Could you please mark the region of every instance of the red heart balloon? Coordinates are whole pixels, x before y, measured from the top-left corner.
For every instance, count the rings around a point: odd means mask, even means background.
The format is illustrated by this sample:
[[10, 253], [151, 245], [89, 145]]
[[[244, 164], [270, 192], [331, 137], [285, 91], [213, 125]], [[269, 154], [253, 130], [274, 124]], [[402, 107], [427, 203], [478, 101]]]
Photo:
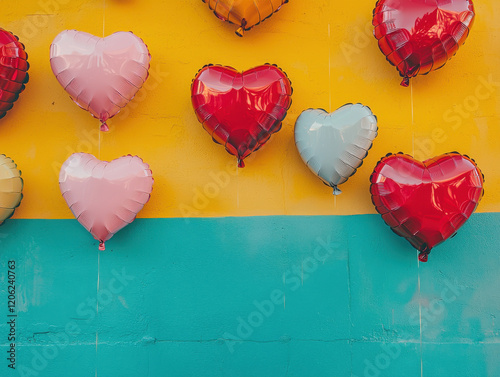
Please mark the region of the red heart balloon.
[[19, 95], [24, 89], [29, 77], [27, 72], [29, 67], [27, 60], [27, 55], [24, 49], [24, 45], [18, 41], [17, 37], [11, 33], [5, 30], [0, 28], [0, 118], [4, 117], [7, 111], [13, 107], [13, 103], [18, 99]]
[[371, 177], [371, 188], [372, 200], [378, 212], [395, 233], [407, 239], [420, 253], [419, 259], [423, 262], [427, 262], [427, 257], [432, 248], [454, 235], [475, 210], [483, 194], [483, 175], [472, 159], [466, 156], [453, 152], [421, 162], [414, 159], [410, 156], [401, 154], [391, 154], [383, 158], [377, 165]]
[[474, 21], [474, 7], [471, 0], [379, 0], [373, 13], [374, 34], [378, 41], [379, 47], [391, 64], [395, 65], [403, 79], [401, 85], [408, 86], [410, 77], [414, 77], [418, 74], [426, 74], [443, 66], [457, 51], [460, 46], [465, 42]]
[[214, 141], [225, 146], [226, 150], [231, 154], [238, 157], [238, 167], [244, 167], [243, 159], [266, 143], [272, 134], [280, 130], [282, 121], [285, 117], [291, 104], [291, 97], [292, 91], [291, 84], [285, 73], [275, 66], [266, 64], [241, 73], [230, 67], [209, 65], [199, 71], [192, 84], [192, 103], [198, 118], [207, 132], [211, 135]]

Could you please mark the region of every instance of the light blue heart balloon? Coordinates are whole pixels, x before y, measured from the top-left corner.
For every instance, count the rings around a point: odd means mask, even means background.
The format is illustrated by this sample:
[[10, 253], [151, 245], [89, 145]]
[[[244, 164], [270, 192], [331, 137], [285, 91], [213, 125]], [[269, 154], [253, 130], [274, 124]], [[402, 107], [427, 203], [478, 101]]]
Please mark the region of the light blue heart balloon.
[[322, 109], [309, 109], [302, 112], [295, 124], [295, 142], [298, 150], [303, 160], [314, 173], [327, 185], [333, 188], [335, 196], [341, 193], [337, 186], [347, 181], [361, 165], [377, 134], [377, 118], [368, 107], [361, 104], [346, 104], [331, 114]]

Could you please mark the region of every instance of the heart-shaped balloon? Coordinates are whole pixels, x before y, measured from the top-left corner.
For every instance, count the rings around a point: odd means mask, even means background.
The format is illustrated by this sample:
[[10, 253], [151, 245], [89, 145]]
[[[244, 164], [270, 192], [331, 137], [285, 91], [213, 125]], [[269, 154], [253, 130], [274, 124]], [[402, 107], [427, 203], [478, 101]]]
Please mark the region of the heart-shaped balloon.
[[282, 121], [285, 117], [291, 104], [291, 97], [292, 91], [291, 84], [285, 73], [275, 66], [266, 64], [241, 73], [230, 67], [217, 66], [209, 65], [199, 71], [192, 84], [192, 103], [198, 118], [207, 132], [211, 135], [214, 141], [223, 145], [230, 154], [237, 156], [239, 167], [244, 167], [243, 159], [266, 143], [272, 134], [280, 130]]
[[2, 154], [0, 156], [0, 225], [7, 219], [11, 217], [23, 198], [22, 192], [23, 186], [23, 181], [21, 177], [21, 173], [17, 168], [17, 166], [12, 159]]
[[435, 0], [379, 0], [373, 13], [374, 34], [378, 41], [379, 47], [390, 63], [396, 67], [403, 78], [401, 85], [408, 86], [410, 78], [419, 74], [423, 75], [442, 67], [457, 51], [460, 45], [465, 42], [473, 23], [475, 14], [472, 0], [449, 0], [445, 1]]
[[154, 180], [148, 164], [144, 163], [140, 157], [130, 155], [121, 157], [110, 162], [99, 160], [92, 155], [84, 153], [75, 153], [68, 158], [62, 166], [59, 178], [60, 189], [65, 200], [75, 217], [99, 242], [99, 249], [104, 251], [104, 242], [108, 240], [118, 231], [133, 221], [138, 213], [149, 200]]
[[456, 234], [458, 230], [468, 219], [475, 210], [483, 194], [483, 176], [473, 160], [466, 156], [453, 152], [420, 162], [407, 155], [399, 154], [391, 154], [383, 158], [377, 165], [371, 177], [371, 188], [372, 200], [378, 212], [395, 233], [407, 239], [420, 252], [419, 259], [425, 263], [432, 248]]
[[56, 36], [50, 47], [50, 61], [52, 70], [58, 81], [69, 94], [75, 103], [83, 109], [89, 111], [93, 116], [101, 121], [101, 131], [108, 131], [106, 121], [115, 115], [132, 100], [147, 78], [151, 57], [147, 47], [142, 40], [131, 32], [117, 32], [105, 38], [100, 38], [84, 32], [73, 30], [65, 30]]
[[342, 192], [336, 186], [347, 181], [362, 164], [377, 134], [377, 119], [369, 108], [360, 104], [347, 104], [332, 113], [328, 113], [322, 109], [309, 109], [302, 112], [295, 123], [295, 140], [297, 148], [303, 160], [310, 169], [314, 173], [327, 185], [333, 188], [335, 196]]
[[202, 0], [203, 2], [208, 4], [209, 8], [214, 11], [216, 16], [224, 21], [228, 21], [239, 26], [236, 32], [237, 36], [243, 36], [244, 31], [248, 31], [254, 26], [265, 20], [280, 9], [282, 5], [288, 3], [288, 0]]
[[7, 111], [13, 107], [13, 103], [18, 99], [20, 93], [25, 89], [25, 85], [29, 79], [28, 71], [29, 67], [27, 60], [27, 56], [23, 44], [19, 42], [17, 37], [4, 29], [0, 28], [0, 118], [4, 117]]

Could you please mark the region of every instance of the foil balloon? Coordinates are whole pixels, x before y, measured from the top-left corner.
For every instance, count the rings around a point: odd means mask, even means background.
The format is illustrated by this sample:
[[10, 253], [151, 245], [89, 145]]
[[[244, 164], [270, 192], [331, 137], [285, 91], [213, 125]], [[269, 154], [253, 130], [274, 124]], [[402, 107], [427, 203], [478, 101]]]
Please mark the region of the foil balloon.
[[300, 155], [311, 171], [317, 175], [324, 183], [332, 188], [335, 196], [341, 193], [337, 186], [347, 181], [362, 164], [377, 134], [377, 118], [368, 107], [358, 104], [346, 104], [331, 114], [321, 109], [309, 109], [302, 112], [295, 124], [295, 143]]
[[4, 29], [0, 28], [0, 118], [4, 117], [7, 111], [13, 107], [13, 103], [18, 99], [20, 93], [25, 89], [25, 85], [29, 79], [28, 71], [29, 67], [27, 60], [27, 56], [23, 44], [19, 42], [17, 37]]
[[472, 0], [378, 0], [373, 15], [374, 34], [378, 41], [379, 48], [384, 54], [389, 62], [396, 67], [403, 79], [401, 85], [408, 86], [409, 79], [418, 75], [423, 75], [442, 67], [457, 51], [460, 45], [464, 43], [472, 26], [475, 14]]
[[420, 252], [419, 261], [426, 262], [431, 249], [453, 236], [468, 219], [475, 210], [483, 194], [483, 175], [473, 160], [466, 156], [453, 152], [420, 162], [407, 155], [399, 154], [390, 154], [383, 158], [377, 165], [371, 177], [371, 189], [372, 201], [386, 223], [397, 234], [405, 238]]
[[224, 145], [227, 151], [238, 158], [238, 167], [244, 167], [244, 159], [267, 142], [272, 134], [280, 130], [282, 121], [285, 117], [291, 104], [292, 87], [285, 73], [275, 66], [266, 64], [241, 73], [230, 67], [217, 66], [209, 65], [199, 71], [192, 83], [192, 103], [198, 119], [215, 142]]
[[99, 160], [92, 155], [84, 153], [75, 153], [68, 158], [62, 166], [59, 177], [60, 190], [65, 200], [76, 219], [99, 241], [99, 250], [105, 250], [105, 241], [110, 239], [115, 233], [133, 221], [138, 213], [149, 200], [153, 184], [152, 172], [149, 167], [140, 157], [128, 155], [108, 162]]
[[108, 131], [107, 120], [115, 115], [130, 102], [144, 83], [148, 76], [149, 65], [151, 57], [147, 47], [141, 39], [130, 32], [117, 32], [105, 38], [100, 38], [84, 32], [73, 30], [65, 30], [56, 36], [50, 47], [50, 62], [52, 70], [58, 81], [69, 94], [73, 101], [83, 109], [88, 111], [96, 118], [100, 120], [102, 131]]
[[266, 19], [279, 10], [283, 4], [288, 3], [288, 0], [201, 0], [207, 4], [217, 17], [223, 20], [239, 26], [236, 33], [239, 37], [243, 36], [244, 32], [249, 30], [253, 27]]
[[12, 159], [2, 154], [0, 156], [0, 225], [14, 214], [15, 209], [19, 206], [23, 197], [22, 193], [23, 185], [23, 181], [21, 177], [21, 173], [17, 168], [17, 166]]

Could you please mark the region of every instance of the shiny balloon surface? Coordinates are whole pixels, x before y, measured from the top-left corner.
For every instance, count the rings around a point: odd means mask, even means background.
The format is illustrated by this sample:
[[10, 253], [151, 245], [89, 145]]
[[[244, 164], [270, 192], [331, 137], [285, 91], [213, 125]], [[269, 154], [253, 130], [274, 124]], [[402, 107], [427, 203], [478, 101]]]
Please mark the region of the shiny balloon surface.
[[233, 68], [213, 65], [205, 67], [198, 72], [192, 84], [192, 103], [198, 119], [202, 123], [204, 128], [212, 137], [214, 141], [225, 146], [227, 151], [238, 158], [238, 167], [244, 167], [244, 159], [253, 152], [257, 150], [268, 141], [272, 134], [280, 130], [282, 121], [285, 117], [291, 104], [292, 87], [285, 73], [275, 66], [266, 64], [241, 73]]
[[148, 164], [144, 163], [140, 157], [128, 155], [108, 162], [99, 160], [92, 155], [84, 153], [75, 153], [65, 161], [60, 171], [59, 182], [61, 192], [74, 216], [93, 236], [100, 244], [100, 249], [104, 251], [104, 242], [108, 240], [118, 231], [133, 221], [138, 213], [149, 200], [154, 180]]
[[407, 239], [420, 253], [420, 260], [426, 262], [431, 249], [454, 235], [473, 213], [483, 195], [483, 175], [473, 160], [466, 156], [455, 152], [446, 154], [421, 162], [414, 159], [410, 156], [401, 154], [392, 154], [385, 157], [378, 163], [371, 177], [371, 188], [372, 200], [378, 212], [395, 233]]

